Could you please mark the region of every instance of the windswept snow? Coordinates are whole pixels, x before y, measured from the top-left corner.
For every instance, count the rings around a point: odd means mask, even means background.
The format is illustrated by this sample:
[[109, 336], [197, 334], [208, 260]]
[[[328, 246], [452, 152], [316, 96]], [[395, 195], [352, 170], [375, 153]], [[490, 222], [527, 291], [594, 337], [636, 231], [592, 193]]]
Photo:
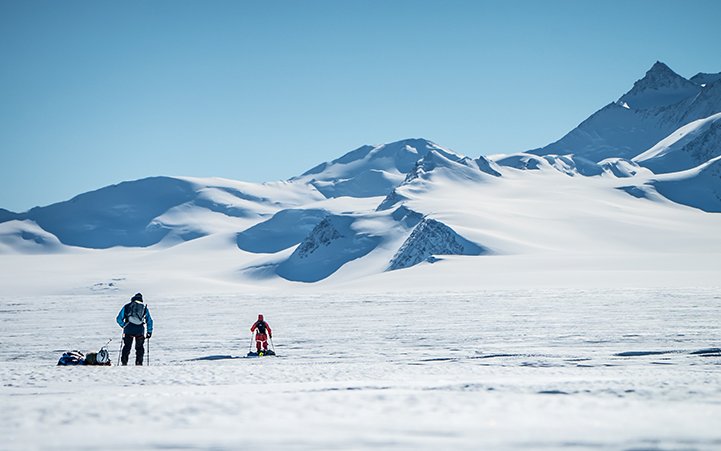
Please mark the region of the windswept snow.
[[0, 223], [0, 254], [31, 254], [61, 252], [64, 250], [62, 245], [56, 237], [43, 229], [35, 223], [31, 221], [10, 220], [6, 222]]
[[[298, 283], [343, 286], [357, 279], [397, 288], [392, 280], [379, 276], [388, 269], [412, 267], [411, 272], [442, 257], [435, 270], [445, 275], [444, 267], [453, 267], [460, 284], [475, 284], [477, 271], [482, 270], [491, 278], [499, 276], [493, 269], [502, 255], [530, 259], [542, 254], [551, 261], [572, 254], [577, 261], [587, 262], [604, 254], [604, 270], [612, 271], [634, 258], [650, 270], [659, 249], [681, 269], [692, 258], [719, 261], [721, 216], [712, 213], [719, 212], [719, 179], [716, 159], [685, 171], [657, 174], [633, 161], [615, 157], [597, 163], [575, 155], [544, 155], [521, 154], [474, 159], [429, 148], [386, 197], [325, 197], [310, 183], [295, 181], [270, 184], [248, 184], [216, 179], [151, 179], [110, 187], [27, 214], [53, 217], [78, 212], [67, 222], [59, 220], [52, 230], [72, 230], [56, 237], [32, 221], [2, 223], [3, 253], [56, 252], [72, 249], [59, 240], [75, 236], [90, 247], [155, 244], [145, 252], [106, 250], [107, 255], [83, 255], [70, 264], [56, 263], [56, 279], [62, 292], [75, 292], [121, 275], [131, 283], [154, 279], [196, 291], [260, 285], [270, 288], [298, 287]], [[687, 151], [690, 144], [675, 139], [643, 162]], [[718, 115], [688, 127], [688, 135], [709, 136]], [[3, 285], [25, 293], [23, 267], [14, 269]], [[143, 192], [146, 183], [156, 190], [155, 197], [134, 197], [127, 193]], [[103, 275], [92, 275], [94, 266], [106, 267]], [[93, 264], [74, 270], [82, 259]], [[656, 272], [649, 280], [669, 280]], [[710, 272], [719, 270], [719, 263], [711, 263]], [[114, 225], [107, 234], [102, 222]], [[114, 215], [128, 216], [113, 223]], [[565, 266], [547, 265], [561, 272]], [[81, 227], [89, 227], [87, 234], [80, 234]], [[427, 225], [417, 227], [424, 217]], [[96, 235], [106, 241], [93, 241]]]
[[648, 150], [637, 156], [632, 160], [658, 174], [682, 171], [693, 168], [721, 155], [721, 112], [709, 117], [695, 121], [680, 128]]
[[373, 250], [379, 242], [381, 238], [363, 232], [354, 227], [356, 219], [350, 216], [328, 216], [322, 220], [298, 246], [288, 259], [278, 266], [277, 273], [281, 276], [289, 280], [304, 282], [315, 282], [331, 275], [347, 262], [364, 256]]
[[[0, 347], [0, 430], [4, 449], [259, 449], [595, 449], [681, 449], [714, 450], [721, 442], [718, 419], [721, 415], [721, 354], [712, 351], [721, 343], [721, 300], [716, 289], [647, 289], [623, 290], [547, 289], [475, 290], [461, 293], [444, 290], [420, 293], [269, 295], [253, 291], [229, 296], [166, 296], [158, 292], [144, 292], [156, 324], [150, 347], [150, 367], [55, 367], [64, 350], [95, 351], [110, 338], [111, 359], [116, 363], [120, 330], [113, 319], [126, 299], [122, 294], [0, 298], [0, 322], [4, 328]], [[273, 327], [277, 358], [246, 359], [250, 324], [260, 310]]]
[[599, 166], [607, 173], [619, 178], [626, 178], [633, 177], [640, 174], [650, 175], [650, 171], [642, 167], [637, 163], [633, 161], [620, 158], [609, 158], [599, 162]]
[[256, 253], [275, 253], [296, 245], [302, 241], [330, 212], [322, 209], [287, 209], [279, 212], [266, 221], [255, 225], [238, 234], [237, 243], [240, 249]]
[[291, 180], [295, 182], [306, 182], [314, 186], [327, 197], [349, 196], [354, 197], [364, 197], [385, 196], [405, 178], [406, 174], [412, 171], [417, 161], [423, 158], [431, 151], [437, 152], [450, 157], [456, 157], [455, 153], [425, 139], [408, 139], [392, 143], [376, 146], [364, 146], [330, 162], [324, 163]]
[[694, 207], [707, 212], [721, 213], [721, 156], [719, 156], [696, 168], [681, 172], [659, 176], [650, 182], [661, 195], [677, 203]]
[[283, 182], [254, 184], [214, 178], [210, 179], [159, 177], [153, 177], [110, 186], [77, 196], [71, 200], [44, 207], [36, 207], [25, 213], [17, 215], [17, 219], [30, 219], [66, 245], [99, 249], [104, 249], [117, 246], [132, 247], [148, 247], [164, 241], [175, 244], [219, 232], [236, 231], [254, 224], [284, 208], [324, 199], [312, 186]]

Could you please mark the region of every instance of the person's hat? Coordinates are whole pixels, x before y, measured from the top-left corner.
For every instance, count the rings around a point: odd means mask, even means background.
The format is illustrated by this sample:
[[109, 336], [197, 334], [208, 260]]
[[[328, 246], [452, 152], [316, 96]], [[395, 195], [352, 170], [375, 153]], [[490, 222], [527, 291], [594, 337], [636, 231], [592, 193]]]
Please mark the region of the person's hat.
[[258, 316], [258, 320], [262, 321], [263, 319], [264, 321], [264, 318], [262, 314], [259, 314]]
[[136, 293], [131, 299], [131, 301], [134, 301], [143, 302], [143, 298], [141, 293]]

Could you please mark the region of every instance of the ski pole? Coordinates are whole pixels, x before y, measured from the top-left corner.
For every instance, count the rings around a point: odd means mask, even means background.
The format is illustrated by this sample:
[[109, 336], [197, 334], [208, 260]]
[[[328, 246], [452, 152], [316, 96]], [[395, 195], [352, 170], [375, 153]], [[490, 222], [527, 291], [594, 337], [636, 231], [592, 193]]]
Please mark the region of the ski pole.
[[251, 333], [249, 347], [249, 352], [252, 352], [252, 348], [254, 336], [254, 334], [252, 331]]
[[117, 366], [120, 366], [120, 362], [122, 351], [123, 344], [124, 340], [124, 334], [122, 334], [121, 337], [119, 351], [118, 357], [118, 361]]
[[272, 336], [269, 337], [272, 349], [275, 354], [275, 349], [274, 344], [272, 338]]
[[148, 346], [147, 359], [147, 363], [149, 367], [150, 365], [150, 341], [151, 341], [150, 337], [146, 340], [148, 340]]

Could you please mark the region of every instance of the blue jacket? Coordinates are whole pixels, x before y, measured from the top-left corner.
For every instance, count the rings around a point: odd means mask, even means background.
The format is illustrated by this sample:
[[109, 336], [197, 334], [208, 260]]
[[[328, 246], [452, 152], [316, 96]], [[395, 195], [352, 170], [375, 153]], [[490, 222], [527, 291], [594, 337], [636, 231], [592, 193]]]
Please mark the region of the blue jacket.
[[[131, 304], [126, 304], [120, 311], [116, 319], [117, 324], [124, 329], [125, 333], [129, 335], [143, 335], [144, 331], [142, 330], [144, 329], [142, 325], [136, 325], [125, 322], [125, 311], [126, 307]], [[145, 318], [147, 326], [148, 333], [153, 333], [153, 320], [148, 307], [146, 305], [145, 312]]]

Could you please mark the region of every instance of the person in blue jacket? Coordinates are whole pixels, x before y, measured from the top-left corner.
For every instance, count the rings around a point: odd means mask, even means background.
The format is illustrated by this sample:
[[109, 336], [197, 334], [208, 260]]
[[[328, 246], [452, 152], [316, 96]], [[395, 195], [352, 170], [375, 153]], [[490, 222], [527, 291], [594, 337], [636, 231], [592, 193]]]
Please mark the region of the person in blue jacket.
[[[143, 365], [144, 355], [145, 351], [144, 346], [145, 338], [150, 338], [153, 331], [153, 320], [147, 306], [143, 302], [143, 298], [141, 293], [137, 293], [130, 299], [132, 300], [121, 309], [116, 319], [119, 326], [123, 328], [123, 346], [121, 356], [121, 361], [122, 365], [127, 365], [128, 359], [134, 339], [136, 352], [135, 365]], [[145, 333], [145, 326], [147, 323], [147, 336]]]

